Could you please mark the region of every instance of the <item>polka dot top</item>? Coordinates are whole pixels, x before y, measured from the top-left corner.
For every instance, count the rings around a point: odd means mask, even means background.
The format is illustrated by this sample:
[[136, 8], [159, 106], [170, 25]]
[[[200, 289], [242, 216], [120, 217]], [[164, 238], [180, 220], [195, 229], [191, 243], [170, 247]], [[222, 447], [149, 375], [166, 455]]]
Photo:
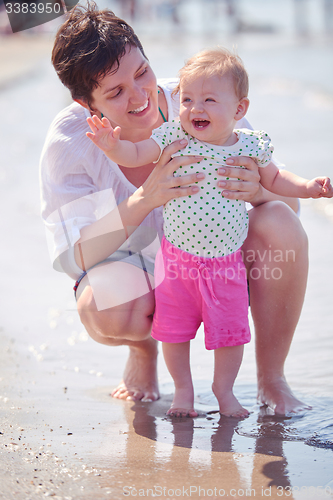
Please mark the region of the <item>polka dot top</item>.
[[172, 156], [201, 155], [205, 158], [201, 162], [181, 167], [173, 174], [177, 177], [196, 172], [205, 172], [205, 179], [199, 182], [200, 189], [198, 193], [185, 197], [171, 200], [165, 205], [163, 214], [164, 222], [164, 233], [167, 240], [174, 245], [184, 251], [204, 257], [213, 258], [229, 255], [239, 249], [246, 238], [248, 230], [248, 214], [243, 201], [226, 199], [221, 194], [221, 189], [217, 185], [217, 181], [224, 178], [217, 174], [217, 169], [225, 164], [225, 160], [232, 156], [250, 156], [262, 167], [266, 166], [271, 160], [273, 149], [270, 138], [264, 131], [255, 131], [247, 129], [235, 129], [239, 141], [231, 146], [217, 146], [202, 142], [190, 135], [182, 129], [179, 119], [164, 124], [159, 128], [153, 131], [152, 137], [162, 150], [173, 141], [184, 138], [188, 139], [188, 146]]

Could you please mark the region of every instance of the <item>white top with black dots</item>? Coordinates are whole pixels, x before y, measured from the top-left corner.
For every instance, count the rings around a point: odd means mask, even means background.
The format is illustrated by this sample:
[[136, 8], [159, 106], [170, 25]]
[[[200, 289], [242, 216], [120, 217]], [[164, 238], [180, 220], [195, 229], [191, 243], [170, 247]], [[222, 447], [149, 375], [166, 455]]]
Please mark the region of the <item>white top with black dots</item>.
[[217, 181], [224, 178], [216, 173], [218, 168], [225, 164], [227, 158], [233, 156], [252, 156], [261, 167], [267, 166], [271, 160], [273, 149], [270, 138], [264, 131], [254, 131], [247, 129], [235, 129], [238, 139], [237, 143], [231, 146], [218, 146], [202, 142], [190, 135], [182, 129], [179, 119], [165, 123], [159, 128], [153, 131], [152, 137], [162, 149], [175, 140], [184, 138], [188, 139], [188, 146], [172, 156], [199, 155], [205, 156], [201, 162], [179, 168], [173, 175], [177, 177], [195, 172], [202, 172], [206, 174], [205, 179], [199, 183], [200, 189], [197, 194], [171, 200], [164, 206], [163, 216], [164, 220], [164, 233], [167, 240], [180, 249], [195, 255], [211, 258], [226, 256], [238, 250], [242, 245], [247, 235], [248, 229], [248, 216], [244, 201], [226, 199], [221, 194], [221, 189], [217, 185]]

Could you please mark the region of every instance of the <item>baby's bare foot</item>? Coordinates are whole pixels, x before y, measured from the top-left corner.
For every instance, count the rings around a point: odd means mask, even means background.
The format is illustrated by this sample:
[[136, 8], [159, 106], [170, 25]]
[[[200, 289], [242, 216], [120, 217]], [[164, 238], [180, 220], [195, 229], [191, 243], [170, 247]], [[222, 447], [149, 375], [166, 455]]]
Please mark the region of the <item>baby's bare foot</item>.
[[249, 416], [249, 411], [247, 410], [239, 404], [238, 410], [236, 407], [232, 408], [230, 407], [225, 410], [221, 410], [220, 408], [220, 414], [229, 417], [240, 418], [244, 418]]
[[193, 387], [189, 387], [187, 388], [181, 388], [175, 389], [175, 394], [170, 408], [167, 412], [167, 415], [173, 417], [189, 417], [193, 418], [198, 416], [198, 413], [193, 409], [194, 400]]
[[173, 417], [189, 417], [193, 418], [198, 416], [198, 414], [192, 407], [191, 409], [185, 408], [178, 408], [171, 406], [169, 410], [167, 411], [167, 415]]
[[213, 392], [217, 399], [219, 404], [219, 408], [220, 414], [228, 417], [241, 418], [247, 417], [249, 414], [248, 410], [241, 406], [237, 399], [234, 395], [232, 391], [228, 390], [229, 391], [224, 391], [218, 388], [213, 383], [212, 388]]

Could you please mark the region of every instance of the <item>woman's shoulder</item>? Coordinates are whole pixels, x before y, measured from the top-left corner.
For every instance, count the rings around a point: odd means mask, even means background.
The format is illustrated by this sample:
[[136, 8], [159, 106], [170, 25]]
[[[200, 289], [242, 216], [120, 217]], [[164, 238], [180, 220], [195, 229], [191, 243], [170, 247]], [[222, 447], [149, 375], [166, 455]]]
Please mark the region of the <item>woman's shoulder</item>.
[[86, 135], [89, 127], [86, 121], [87, 115], [84, 108], [78, 104], [74, 103], [63, 110], [55, 117], [49, 129], [40, 158], [40, 174], [41, 182], [53, 185], [62, 186], [73, 182], [81, 184], [87, 183], [98, 186], [107, 180], [110, 183], [111, 172], [115, 170], [114, 166], [110, 160], [106, 158], [102, 151], [96, 146], [92, 142]]
[[42, 163], [46, 161], [50, 168], [60, 162], [59, 161], [63, 162], [63, 167], [75, 163], [93, 153], [93, 151], [98, 150], [87, 137], [86, 132], [90, 129], [86, 121], [87, 115], [85, 109], [77, 103], [73, 103], [58, 113], [49, 127], [42, 152], [41, 159]]
[[237, 123], [237, 129], [246, 129], [253, 130], [253, 128], [252, 126], [246, 117], [242, 117]]
[[46, 142], [58, 142], [65, 141], [65, 142], [79, 138], [84, 137], [85, 133], [89, 128], [86, 121], [87, 116], [85, 108], [75, 102], [74, 102], [58, 113], [52, 122], [49, 128], [46, 140]]
[[180, 79], [175, 77], [173, 78], [158, 78], [157, 81], [157, 85], [163, 89], [164, 90], [165, 89], [171, 92], [172, 92], [174, 88], [178, 85], [179, 80]]
[[179, 81], [179, 79], [177, 78], [158, 78], [157, 80], [158, 86], [159, 86], [164, 90], [162, 91], [170, 92], [170, 93], [174, 90], [177, 85]]
[[179, 80], [178, 78], [163, 78], [157, 80], [158, 86], [163, 90], [168, 106], [169, 120], [173, 119], [179, 115], [179, 95], [173, 95], [172, 93], [178, 84]]

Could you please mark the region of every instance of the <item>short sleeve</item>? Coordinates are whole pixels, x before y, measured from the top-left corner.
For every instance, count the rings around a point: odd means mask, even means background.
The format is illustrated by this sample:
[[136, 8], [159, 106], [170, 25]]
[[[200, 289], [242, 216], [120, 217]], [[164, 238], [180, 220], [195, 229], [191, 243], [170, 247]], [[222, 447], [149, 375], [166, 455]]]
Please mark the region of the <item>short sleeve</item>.
[[268, 134], [264, 131], [258, 131], [247, 129], [236, 129], [235, 131], [239, 137], [239, 141], [240, 151], [246, 156], [253, 158], [257, 162], [260, 167], [264, 167], [268, 165], [272, 160], [272, 156], [274, 149], [272, 144], [271, 139]]
[[162, 150], [168, 145], [175, 141], [183, 138], [183, 134], [181, 126], [179, 120], [174, 120], [165, 123], [157, 129], [153, 130], [151, 137], [160, 147]]
[[[165, 123], [157, 129], [153, 130], [151, 137], [158, 145], [161, 149], [161, 154], [164, 149], [168, 145], [175, 141], [184, 138], [184, 133], [180, 124], [179, 118]], [[160, 158], [160, 155], [158, 159], [154, 164], [158, 162]]]
[[258, 152], [257, 159], [260, 167], [265, 167], [271, 162], [274, 149], [273, 145], [272, 144], [271, 139], [268, 134], [264, 131], [259, 131], [258, 133], [257, 131], [258, 137]]
[[151, 137], [158, 145], [162, 151], [168, 144], [167, 141], [167, 137], [168, 123], [164, 123], [163, 125], [158, 128], [153, 130]]

